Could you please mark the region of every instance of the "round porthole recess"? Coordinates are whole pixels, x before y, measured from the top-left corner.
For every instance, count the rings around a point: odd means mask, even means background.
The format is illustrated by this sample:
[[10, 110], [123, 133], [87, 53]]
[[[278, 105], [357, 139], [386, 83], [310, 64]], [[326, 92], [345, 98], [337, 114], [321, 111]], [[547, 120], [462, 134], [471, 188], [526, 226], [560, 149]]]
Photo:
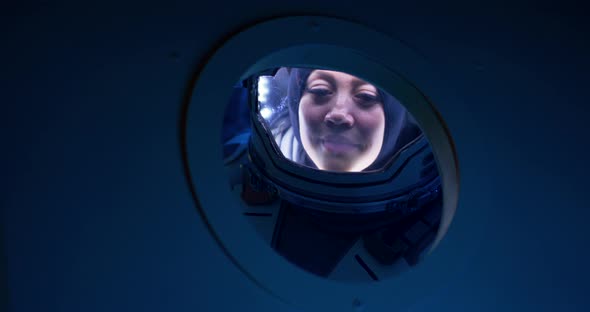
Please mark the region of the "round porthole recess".
[[315, 276], [293, 265], [276, 253], [260, 239], [250, 224], [239, 212], [240, 203], [231, 193], [227, 179], [227, 169], [223, 164], [221, 137], [222, 121], [233, 87], [236, 83], [266, 70], [281, 67], [306, 67], [338, 70], [362, 77], [397, 97], [420, 126], [431, 146], [437, 164], [442, 186], [442, 215], [438, 232], [430, 249], [433, 253], [448, 229], [456, 210], [459, 191], [459, 169], [452, 138], [439, 113], [425, 95], [435, 79], [426, 62], [410, 49], [392, 38], [361, 25], [338, 19], [314, 16], [297, 16], [276, 19], [257, 24], [236, 34], [215, 51], [200, 72], [194, 86], [188, 107], [184, 132], [187, 164], [198, 207], [212, 235], [237, 267], [258, 286], [283, 302], [306, 311], [354, 311], [362, 307], [369, 311], [399, 311], [418, 300], [443, 281], [451, 278], [449, 268], [438, 262], [436, 257], [429, 257], [410, 271], [394, 278], [364, 283], [341, 283]]

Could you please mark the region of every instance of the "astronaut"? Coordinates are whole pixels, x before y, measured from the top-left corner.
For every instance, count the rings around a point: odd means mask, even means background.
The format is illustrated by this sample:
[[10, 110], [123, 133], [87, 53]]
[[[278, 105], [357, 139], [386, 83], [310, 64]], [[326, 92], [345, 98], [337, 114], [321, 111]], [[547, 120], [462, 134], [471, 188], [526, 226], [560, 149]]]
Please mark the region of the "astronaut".
[[267, 217], [267, 222], [254, 222], [265, 234], [271, 247], [292, 263], [316, 275], [336, 279], [349, 263], [357, 263], [371, 280], [380, 280], [392, 266], [398, 268], [403, 261], [408, 267], [417, 264], [436, 235], [440, 221], [442, 205], [440, 183], [435, 160], [425, 137], [412, 117], [395, 97], [359, 77], [331, 69], [282, 67], [250, 78], [235, 87], [224, 121], [224, 158], [230, 172], [232, 188], [238, 187], [245, 208], [244, 215], [253, 218]]

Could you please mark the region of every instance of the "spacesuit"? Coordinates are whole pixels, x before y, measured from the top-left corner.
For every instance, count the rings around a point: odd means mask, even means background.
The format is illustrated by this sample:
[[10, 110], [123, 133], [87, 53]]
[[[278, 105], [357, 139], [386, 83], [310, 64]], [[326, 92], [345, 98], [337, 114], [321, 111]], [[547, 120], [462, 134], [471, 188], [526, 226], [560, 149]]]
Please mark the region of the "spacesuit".
[[[299, 105], [306, 87], [306, 82], [313, 70], [308, 68], [280, 68], [247, 80], [235, 86], [225, 117], [223, 134], [225, 163], [229, 170], [231, 187], [237, 189], [244, 204], [244, 215], [257, 220], [253, 224], [262, 231], [271, 247], [293, 264], [319, 276], [340, 279], [336, 271], [346, 270], [343, 266], [355, 263], [365, 272], [367, 278], [378, 280], [388, 274], [388, 269], [405, 262], [406, 267], [417, 264], [436, 235], [440, 221], [442, 205], [440, 183], [436, 163], [427, 140], [414, 120], [397, 99], [381, 89], [376, 89], [385, 119], [382, 144], [376, 159], [360, 172], [333, 172], [319, 169], [302, 144], [299, 114]], [[343, 261], [352, 257], [355, 261]]]

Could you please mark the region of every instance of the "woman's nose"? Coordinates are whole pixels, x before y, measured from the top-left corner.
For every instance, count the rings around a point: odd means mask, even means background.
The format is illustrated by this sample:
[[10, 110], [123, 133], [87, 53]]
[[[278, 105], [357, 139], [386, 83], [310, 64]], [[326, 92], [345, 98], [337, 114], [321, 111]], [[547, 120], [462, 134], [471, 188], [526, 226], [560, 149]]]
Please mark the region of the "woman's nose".
[[325, 119], [326, 124], [330, 127], [347, 128], [352, 127], [354, 123], [354, 119], [350, 112], [345, 105], [336, 105], [331, 108], [329, 112], [326, 114]]

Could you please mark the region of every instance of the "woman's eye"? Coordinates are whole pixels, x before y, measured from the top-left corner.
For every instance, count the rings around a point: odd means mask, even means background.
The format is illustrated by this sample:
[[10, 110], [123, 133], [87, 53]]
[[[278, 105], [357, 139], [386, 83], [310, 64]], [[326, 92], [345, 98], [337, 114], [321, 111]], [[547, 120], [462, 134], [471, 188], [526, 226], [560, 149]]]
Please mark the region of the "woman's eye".
[[331, 92], [329, 89], [321, 88], [310, 88], [312, 89], [307, 89], [307, 93], [308, 92], [318, 97], [325, 97], [331, 94]]
[[379, 97], [375, 95], [367, 93], [359, 93], [361, 94], [357, 94], [356, 97], [359, 101], [359, 103], [363, 106], [371, 106], [379, 102]]

